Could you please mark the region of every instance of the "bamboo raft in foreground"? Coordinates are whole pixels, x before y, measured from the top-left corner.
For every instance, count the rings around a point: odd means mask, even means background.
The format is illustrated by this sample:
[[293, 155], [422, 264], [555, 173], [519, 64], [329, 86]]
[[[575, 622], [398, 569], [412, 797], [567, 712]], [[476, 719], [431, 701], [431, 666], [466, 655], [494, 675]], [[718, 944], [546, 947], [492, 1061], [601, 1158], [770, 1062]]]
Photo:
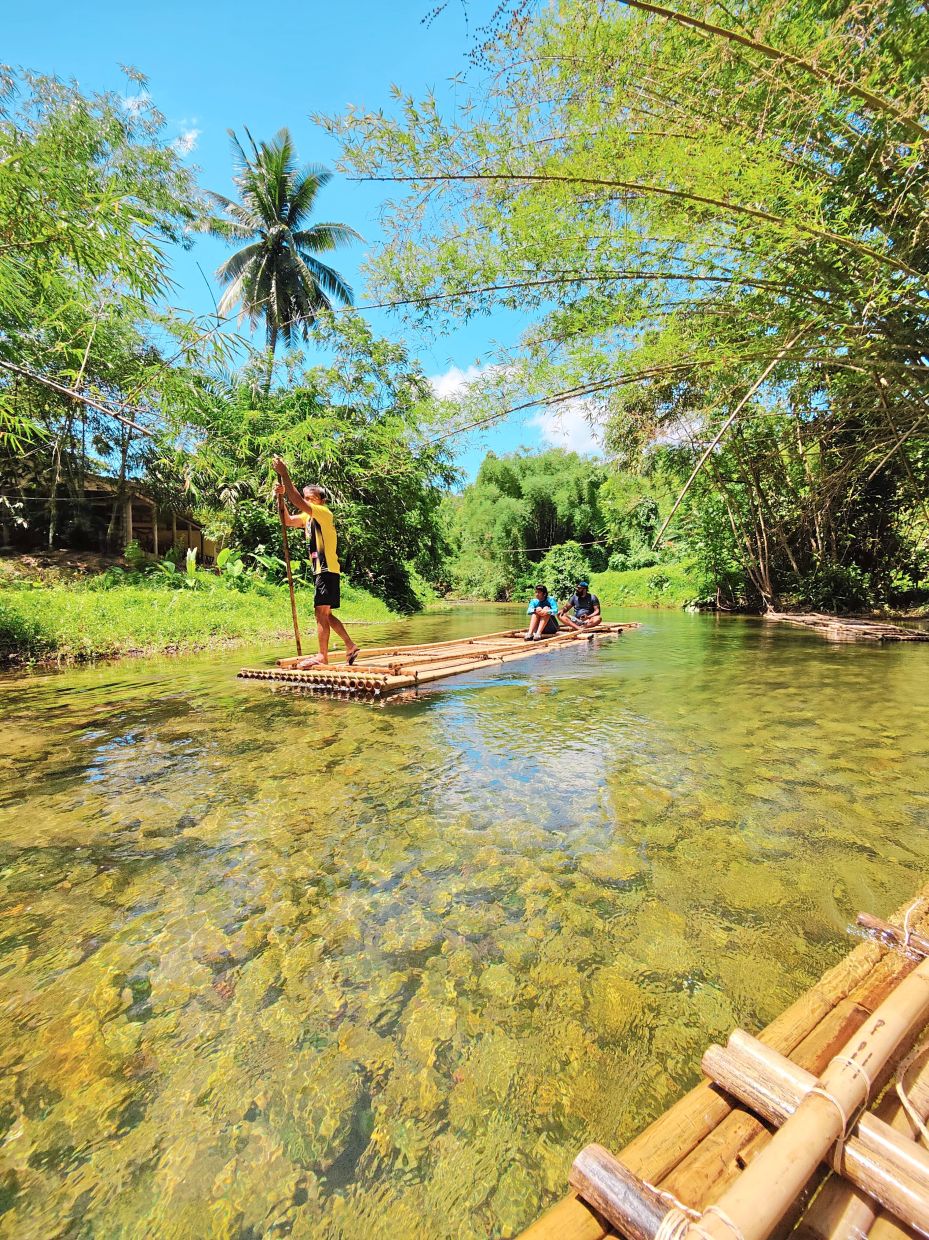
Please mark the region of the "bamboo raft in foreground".
[[[858, 923], [877, 937], [862, 943], [755, 1038], [736, 1030], [725, 1047], [711, 1046], [701, 1062], [706, 1078], [615, 1156], [594, 1144], [576, 1158], [568, 1180], [575, 1190], [524, 1232], [522, 1240], [599, 1240], [608, 1235], [635, 1240], [753, 1240], [791, 1235], [808, 1240], [902, 1240], [929, 1235], [929, 1151], [919, 1138], [929, 1141], [929, 1045], [912, 1050], [929, 1026], [929, 885], [887, 924], [862, 913]], [[888, 1089], [875, 1111], [871, 1109], [896, 1071], [899, 1089]]]
[[579, 631], [563, 629], [554, 635], [536, 642], [524, 642], [524, 630], [507, 630], [472, 638], [414, 645], [361, 649], [353, 667], [343, 662], [302, 670], [297, 667], [298, 657], [280, 659], [275, 667], [242, 669], [238, 674], [241, 678], [258, 679], [302, 687], [324, 696], [360, 699], [378, 699], [477, 670], [485, 671], [510, 662], [618, 635], [626, 630], [640, 627], [637, 622], [624, 623], [603, 623], [594, 629]]
[[770, 611], [763, 614], [766, 620], [781, 622], [811, 629], [831, 641], [854, 641], [867, 640], [881, 642], [916, 641], [929, 641], [929, 630], [906, 627], [865, 617], [842, 617], [819, 613], [787, 613]]

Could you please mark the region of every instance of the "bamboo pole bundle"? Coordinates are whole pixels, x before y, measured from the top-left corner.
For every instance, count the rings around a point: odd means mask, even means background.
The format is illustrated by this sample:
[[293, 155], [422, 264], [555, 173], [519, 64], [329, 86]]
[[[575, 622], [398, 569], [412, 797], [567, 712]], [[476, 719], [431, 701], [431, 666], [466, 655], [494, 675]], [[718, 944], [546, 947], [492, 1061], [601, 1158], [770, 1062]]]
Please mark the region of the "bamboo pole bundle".
[[[744, 1240], [765, 1240], [803, 1190], [806, 1183], [835, 1141], [843, 1135], [850, 1115], [869, 1098], [869, 1086], [900, 1045], [929, 1019], [929, 961], [924, 961], [899, 984], [839, 1055], [834, 1057], [820, 1076], [819, 1092], [811, 1091], [758, 1157], [746, 1167], [739, 1179], [710, 1207], [715, 1213], [705, 1213], [701, 1231], [715, 1240], [732, 1240], [733, 1224]], [[691, 1226], [689, 1240], [697, 1240], [697, 1234]]]
[[[356, 662], [380, 659], [387, 656], [402, 656], [424, 653], [428, 658], [430, 652], [452, 647], [471, 648], [490, 642], [503, 644], [523, 641], [524, 630], [508, 629], [470, 638], [462, 637], [434, 642], [364, 648], [359, 651]], [[607, 622], [592, 630], [579, 632], [565, 629], [545, 640], [544, 645], [553, 641], [563, 642], [592, 636], [619, 635], [625, 631], [642, 627], [639, 622]], [[278, 667], [292, 667], [301, 660], [291, 656], [277, 661]], [[326, 665], [332, 667], [348, 666], [343, 660]]]
[[874, 620], [866, 617], [840, 617], [819, 613], [784, 613], [771, 611], [764, 614], [765, 619], [807, 628], [819, 632], [830, 640], [838, 641], [845, 640], [902, 641], [929, 641], [929, 631], [904, 627], [896, 624]]
[[[879, 1202], [920, 1234], [929, 1234], [922, 1228], [929, 1225], [929, 1154], [879, 1117], [865, 1111], [855, 1125], [851, 1134], [834, 1157], [842, 1174], [853, 1185]], [[704, 1055], [702, 1069], [719, 1085], [773, 1124], [783, 1124], [818, 1083], [816, 1077], [741, 1031], [734, 1032], [726, 1048], [712, 1045]]]
[[[797, 1240], [843, 1240], [850, 1237], [906, 1237], [912, 1240], [914, 1231], [890, 1216], [885, 1211], [879, 1212], [874, 1199], [841, 1177], [832, 1176], [805, 1215], [796, 1232]], [[895, 1091], [888, 1091], [875, 1113], [875, 1117], [886, 1122], [906, 1143], [913, 1143], [919, 1134]], [[909, 1102], [923, 1121], [929, 1116], [929, 1057], [906, 1085]]]
[[281, 659], [273, 669], [242, 669], [239, 674], [242, 678], [278, 681], [326, 691], [345, 691], [362, 696], [378, 697], [518, 659], [530, 657], [580, 641], [592, 642], [596, 639], [616, 635], [639, 624], [605, 624], [588, 631], [563, 631], [539, 642], [525, 643], [521, 630], [409, 647], [372, 648], [359, 654], [360, 665], [350, 666], [345, 662], [300, 669], [295, 658]]
[[[826, 1066], [815, 1086], [808, 1091], [783, 1125], [729, 1187], [704, 1210], [697, 1226], [672, 1206], [665, 1213], [678, 1217], [683, 1226], [674, 1232], [663, 1224], [662, 1234], [674, 1234], [685, 1240], [765, 1240], [802, 1195], [810, 1179], [833, 1145], [847, 1134], [850, 1116], [868, 1103], [873, 1083], [900, 1045], [929, 1021], [929, 961], [922, 962], [892, 991], [862, 1028]], [[929, 1217], [929, 1185], [914, 1184], [899, 1171], [896, 1176], [898, 1191], [894, 1209], [904, 1208], [907, 1222]], [[605, 1195], [601, 1174], [596, 1205], [613, 1224], [628, 1232], [641, 1225], [639, 1217], [623, 1213], [629, 1196], [628, 1184], [613, 1201]], [[888, 1175], [879, 1178], [874, 1156], [870, 1157], [871, 1192], [879, 1181], [886, 1193]], [[585, 1167], [573, 1172], [572, 1185], [577, 1188], [584, 1182]]]
[[[741, 1174], [743, 1162], [763, 1149], [772, 1138], [766, 1126], [706, 1079], [672, 1106], [618, 1153], [624, 1167], [640, 1178], [676, 1195], [699, 1210]], [[901, 980], [916, 968], [914, 959], [888, 950], [884, 943], [868, 940], [861, 943], [761, 1032], [759, 1039], [817, 1075]], [[573, 1192], [547, 1211], [523, 1234], [523, 1240], [601, 1240], [611, 1232], [601, 1217]], [[925, 933], [929, 927], [929, 919], [923, 914], [912, 919], [912, 928]], [[900, 907], [891, 920], [902, 922], [910, 906]], [[919, 892], [922, 899], [929, 897], [929, 883]]]

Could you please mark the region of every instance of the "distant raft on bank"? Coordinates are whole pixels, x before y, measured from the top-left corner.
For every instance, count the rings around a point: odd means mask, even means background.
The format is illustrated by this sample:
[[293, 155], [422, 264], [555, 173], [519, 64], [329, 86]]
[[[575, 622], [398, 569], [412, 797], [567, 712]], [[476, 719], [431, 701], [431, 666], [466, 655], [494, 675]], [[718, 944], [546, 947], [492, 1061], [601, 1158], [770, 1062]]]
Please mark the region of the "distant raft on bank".
[[524, 642], [524, 630], [507, 630], [476, 637], [413, 645], [363, 648], [352, 667], [343, 661], [302, 670], [296, 666], [302, 659], [294, 657], [278, 660], [275, 667], [241, 669], [239, 678], [261, 680], [300, 687], [326, 697], [375, 700], [415, 690], [421, 686], [476, 671], [488, 671], [500, 665], [604, 639], [617, 637], [627, 630], [641, 627], [637, 622], [603, 623], [594, 629], [582, 631], [564, 630], [540, 641]]
[[837, 642], [856, 641], [897, 642], [929, 642], [929, 629], [920, 629], [878, 620], [869, 617], [841, 616], [818, 613], [769, 612], [764, 613], [764, 619], [810, 629], [828, 640]]
[[596, 1143], [578, 1153], [567, 1180], [574, 1191], [524, 1232], [521, 1240], [764, 1240], [768, 1237], [825, 1240], [908, 1240], [929, 1236], [929, 1040], [929, 889], [887, 922], [859, 913], [858, 925], [873, 937], [862, 943], [756, 1037], [735, 1029], [725, 1046], [711, 1045], [701, 1061], [704, 1079], [615, 1156]]

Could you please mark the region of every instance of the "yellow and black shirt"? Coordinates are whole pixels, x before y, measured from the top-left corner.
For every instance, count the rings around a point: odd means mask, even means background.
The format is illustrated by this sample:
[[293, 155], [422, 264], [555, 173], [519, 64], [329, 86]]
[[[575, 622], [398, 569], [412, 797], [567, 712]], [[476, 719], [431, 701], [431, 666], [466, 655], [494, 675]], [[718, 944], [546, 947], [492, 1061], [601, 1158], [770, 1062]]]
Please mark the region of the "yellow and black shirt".
[[312, 514], [298, 513], [297, 515], [305, 529], [308, 547], [312, 561], [314, 575], [323, 572], [340, 573], [340, 567], [337, 555], [337, 535], [333, 517], [329, 508], [325, 505], [311, 504]]

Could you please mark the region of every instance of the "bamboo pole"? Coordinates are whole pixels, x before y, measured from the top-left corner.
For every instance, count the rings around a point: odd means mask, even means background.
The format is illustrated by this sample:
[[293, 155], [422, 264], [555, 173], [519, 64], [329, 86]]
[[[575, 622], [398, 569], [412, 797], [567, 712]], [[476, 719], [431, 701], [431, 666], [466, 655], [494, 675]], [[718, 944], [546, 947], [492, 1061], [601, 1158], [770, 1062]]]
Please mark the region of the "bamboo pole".
[[[922, 1234], [929, 1218], [929, 1154], [877, 1116], [864, 1112], [841, 1151], [841, 1173], [851, 1183], [873, 1198]], [[781, 1124], [795, 1111], [803, 1099], [817, 1084], [817, 1078], [744, 1034], [741, 1043], [731, 1041], [728, 1047], [712, 1046], [704, 1055], [702, 1067], [720, 1086], [774, 1124]]]
[[592, 1144], [582, 1150], [575, 1160], [569, 1173], [569, 1184], [610, 1222], [621, 1223], [624, 1235], [630, 1240], [654, 1240], [668, 1211], [669, 1205], [659, 1194], [632, 1174], [602, 1146]]
[[[834, 1176], [827, 1183], [808, 1211], [797, 1230], [797, 1240], [843, 1240], [847, 1237], [904, 1237], [912, 1240], [913, 1231], [883, 1213], [879, 1215], [875, 1201], [838, 1176]], [[894, 1091], [888, 1091], [875, 1113], [876, 1117], [883, 1120], [908, 1143], [914, 1142], [918, 1136], [915, 1126]], [[908, 1097], [923, 1121], [929, 1116], [929, 1058], [907, 1085]]]
[[[865, 1113], [842, 1151], [842, 1173], [919, 1235], [929, 1237], [929, 1156], [877, 1118]], [[602, 1147], [593, 1144], [580, 1153], [569, 1174], [570, 1185], [629, 1240], [654, 1240], [657, 1235], [680, 1235], [687, 1222], [683, 1204], [637, 1177]], [[759, 1044], [750, 1055], [752, 1039], [743, 1034], [743, 1041], [732, 1048], [713, 1047], [703, 1061], [726, 1090], [750, 1104], [776, 1123], [797, 1112], [818, 1079]], [[716, 1221], [733, 1237], [768, 1236], [795, 1198], [789, 1199], [773, 1220], [767, 1219], [762, 1230], [747, 1231], [743, 1221], [733, 1216], [724, 1193], [717, 1214], [709, 1209], [688, 1231], [699, 1237], [709, 1236]], [[780, 1179], [767, 1179], [768, 1193], [776, 1196], [784, 1190]], [[806, 1168], [798, 1193], [803, 1189], [816, 1166]], [[761, 1199], [755, 1201], [756, 1212], [764, 1210]], [[876, 1029], [882, 1017], [871, 1022]], [[749, 1168], [765, 1160], [761, 1156]]]
[[281, 523], [284, 555], [289, 592], [297, 654], [298, 658], [302, 656], [302, 649], [292, 572], [283, 497], [278, 494], [278, 510]]
[[852, 1115], [868, 1092], [863, 1080], [874, 1079], [909, 1033], [929, 1020], [929, 960], [915, 967], [845, 1048], [842, 1057], [834, 1057], [820, 1077], [821, 1093], [809, 1093], [760, 1155], [748, 1165], [735, 1183], [714, 1204], [715, 1213], [703, 1215], [699, 1232], [691, 1225], [686, 1240], [731, 1240], [735, 1228], [743, 1240], [765, 1240], [803, 1190], [805, 1184], [846, 1126], [845, 1117]]
[[912, 931], [907, 934], [902, 928], [894, 926], [890, 923], [866, 913], [859, 913], [856, 919], [858, 925], [883, 937], [890, 940], [895, 944], [901, 946], [922, 956], [929, 956], [929, 939], [925, 936]]

